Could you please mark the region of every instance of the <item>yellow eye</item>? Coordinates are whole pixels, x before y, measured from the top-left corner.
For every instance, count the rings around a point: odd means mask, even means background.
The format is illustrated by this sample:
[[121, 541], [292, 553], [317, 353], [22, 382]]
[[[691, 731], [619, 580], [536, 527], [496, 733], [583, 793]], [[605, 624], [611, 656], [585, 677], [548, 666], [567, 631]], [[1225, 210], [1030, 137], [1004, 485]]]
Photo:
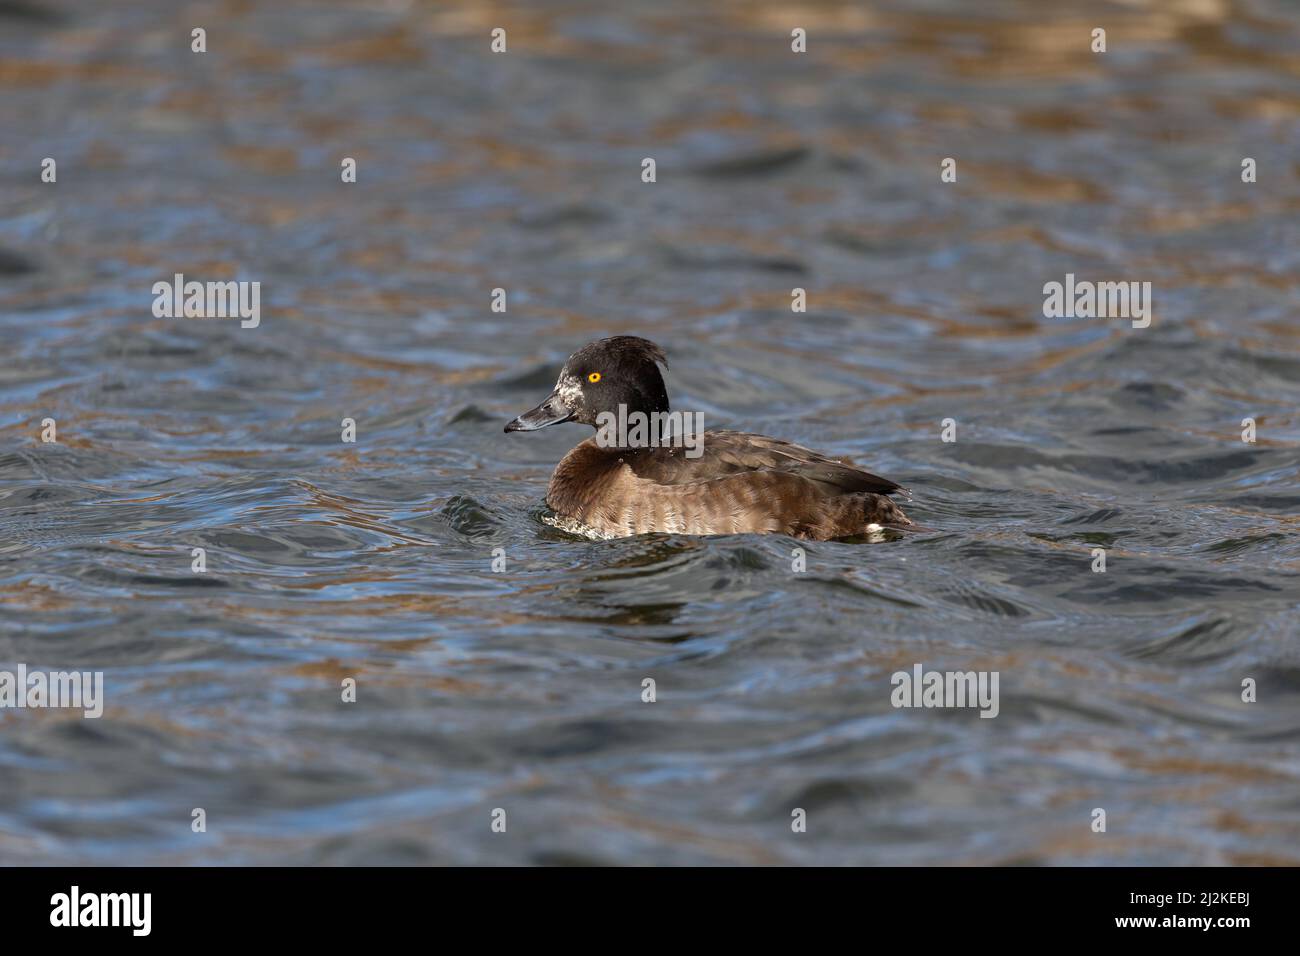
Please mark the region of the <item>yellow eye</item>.
[[598, 382], [602, 379], [601, 373], [597, 372], [591, 372], [587, 377], [588, 382], [593, 383], [593, 384]]

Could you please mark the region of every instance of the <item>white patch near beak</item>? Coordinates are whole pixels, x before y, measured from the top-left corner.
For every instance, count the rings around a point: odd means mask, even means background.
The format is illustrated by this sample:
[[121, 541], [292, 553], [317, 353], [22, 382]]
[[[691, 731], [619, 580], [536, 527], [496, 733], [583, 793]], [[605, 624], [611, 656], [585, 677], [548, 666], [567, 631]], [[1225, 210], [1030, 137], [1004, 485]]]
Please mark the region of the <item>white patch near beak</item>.
[[567, 408], [572, 411], [579, 408], [582, 391], [581, 383], [574, 376], [562, 374], [557, 381], [555, 390]]

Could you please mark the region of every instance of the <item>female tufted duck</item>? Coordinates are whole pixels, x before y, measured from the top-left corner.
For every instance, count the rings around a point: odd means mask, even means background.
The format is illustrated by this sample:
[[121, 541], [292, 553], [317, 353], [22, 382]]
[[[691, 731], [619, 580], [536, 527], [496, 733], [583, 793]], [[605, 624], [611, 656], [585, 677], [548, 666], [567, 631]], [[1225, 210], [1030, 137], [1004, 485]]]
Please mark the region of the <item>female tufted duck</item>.
[[915, 528], [914, 523], [886, 496], [903, 490], [898, 484], [791, 443], [758, 435], [731, 431], [708, 431], [696, 436], [651, 428], [649, 436], [624, 429], [615, 437], [612, 423], [643, 418], [657, 423], [669, 419], [669, 403], [659, 364], [667, 365], [663, 351], [651, 341], [633, 336], [615, 336], [590, 343], [569, 357], [549, 398], [504, 426], [506, 432], [529, 431], [568, 421], [599, 427], [598, 435], [581, 442], [560, 461], [549, 483], [546, 501], [565, 527], [605, 538], [655, 532], [692, 534], [781, 533], [800, 538], [822, 540], [870, 533], [882, 527]]

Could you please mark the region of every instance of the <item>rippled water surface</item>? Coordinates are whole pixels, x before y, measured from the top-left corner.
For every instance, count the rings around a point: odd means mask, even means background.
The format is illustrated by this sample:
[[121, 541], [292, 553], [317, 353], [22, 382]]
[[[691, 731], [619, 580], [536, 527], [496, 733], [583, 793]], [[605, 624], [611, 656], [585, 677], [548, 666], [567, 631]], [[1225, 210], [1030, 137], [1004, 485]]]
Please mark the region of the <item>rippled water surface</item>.
[[[1283, 0], [1170, 0], [1116, 4], [724, 2], [457, 4], [382, 2], [33, 3], [0, 2], [0, 664], [105, 671], [108, 701], [102, 720], [63, 711], [0, 710], [0, 863], [1300, 863], [1300, 10]], [[874, 543], [805, 543], [807, 571], [792, 571], [794, 540], [778, 537], [575, 539], [543, 523], [549, 472], [583, 429], [504, 436], [502, 423], [545, 397], [565, 356], [590, 339], [619, 332], [649, 336], [668, 350], [676, 407], [854, 459], [912, 489], [911, 514], [933, 531]], [[889, 675], [914, 666], [1000, 672], [1001, 714], [893, 709]], [[262, 282], [262, 323], [153, 317], [151, 284], [173, 276]], [[1044, 319], [1042, 286], [1066, 276], [1152, 282], [1155, 320]], [[793, 27], [809, 31], [808, 53], [789, 52]], [[507, 29], [508, 53], [489, 52], [489, 31]], [[192, 27], [208, 30], [208, 53], [190, 52]], [[357, 159], [358, 183], [340, 182], [341, 158]], [[942, 158], [957, 159], [958, 182], [940, 183]], [[57, 160], [57, 184], [40, 183], [42, 158]], [[808, 313], [791, 313], [792, 288], [807, 289]], [[657, 183], [641, 183], [642, 158], [656, 158]], [[1108, 29], [1108, 52], [1090, 52], [1096, 26]], [[357, 443], [340, 442], [341, 419], [357, 421]], [[194, 547], [207, 549], [207, 574], [191, 573]], [[490, 832], [492, 809], [507, 810], [507, 833]], [[1257, 161], [1258, 182], [1241, 182], [1242, 157]], [[39, 440], [45, 417], [57, 420], [57, 444]], [[808, 832], [790, 831], [794, 807], [807, 810]], [[346, 677], [358, 680], [356, 704], [339, 700]], [[489, 309], [495, 287], [507, 289], [508, 312]]]

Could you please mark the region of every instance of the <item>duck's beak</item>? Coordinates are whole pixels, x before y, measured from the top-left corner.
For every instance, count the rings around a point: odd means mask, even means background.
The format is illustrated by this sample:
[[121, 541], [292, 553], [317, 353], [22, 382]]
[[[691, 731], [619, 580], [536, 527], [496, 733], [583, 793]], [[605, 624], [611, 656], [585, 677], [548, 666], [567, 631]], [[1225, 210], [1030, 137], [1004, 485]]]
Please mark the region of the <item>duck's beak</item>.
[[569, 409], [556, 390], [545, 401], [506, 424], [504, 431], [507, 432], [535, 430], [570, 420], [575, 413]]

